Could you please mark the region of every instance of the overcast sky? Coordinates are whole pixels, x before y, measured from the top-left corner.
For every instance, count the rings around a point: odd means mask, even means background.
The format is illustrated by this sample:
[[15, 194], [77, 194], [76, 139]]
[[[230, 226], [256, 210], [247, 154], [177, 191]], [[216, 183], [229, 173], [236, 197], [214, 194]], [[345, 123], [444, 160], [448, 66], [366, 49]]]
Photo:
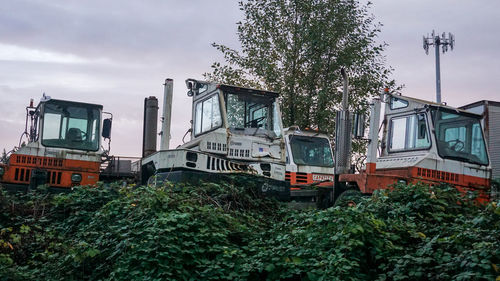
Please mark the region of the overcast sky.
[[[202, 78], [202, 73], [209, 71], [211, 63], [221, 60], [221, 55], [209, 44], [216, 42], [238, 48], [235, 23], [243, 17], [235, 0], [192, 1], [152, 0], [139, 1], [97, 0], [85, 1], [3, 0], [0, 10], [0, 147], [9, 150], [18, 145], [19, 138], [24, 129], [25, 107], [33, 97], [37, 103], [44, 92], [53, 98], [101, 104], [114, 115], [111, 151], [114, 155], [139, 156], [142, 144], [143, 97], [154, 95], [162, 101], [164, 78], [174, 78], [174, 97], [171, 148], [179, 145], [191, 119], [191, 100], [186, 97], [185, 78]], [[388, 65], [394, 68], [394, 79], [405, 86], [402, 94], [430, 100], [435, 100], [435, 70], [433, 48], [427, 56], [422, 47], [422, 36], [432, 32], [452, 32], [456, 38], [456, 48], [441, 56], [442, 100], [453, 106], [458, 106], [484, 99], [500, 101], [500, 33], [500, 0], [468, 1], [432, 1], [428, 0], [408, 1], [385, 1], [374, 1], [371, 11], [383, 25], [379, 40], [389, 45], [385, 53]]]

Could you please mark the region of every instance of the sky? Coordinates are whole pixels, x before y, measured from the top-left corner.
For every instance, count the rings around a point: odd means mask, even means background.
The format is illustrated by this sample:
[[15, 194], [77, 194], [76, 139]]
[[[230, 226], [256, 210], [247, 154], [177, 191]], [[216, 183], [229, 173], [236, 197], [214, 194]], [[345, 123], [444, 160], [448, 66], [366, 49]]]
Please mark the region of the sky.
[[[202, 79], [202, 73], [210, 71], [212, 62], [223, 61], [220, 53], [210, 45], [215, 42], [238, 48], [236, 23], [243, 17], [236, 0], [189, 1], [155, 0], [134, 1], [102, 0], [78, 1], [74, 0], [0, 0], [0, 149], [9, 150], [18, 145], [25, 123], [25, 108], [33, 97], [37, 104], [43, 93], [54, 98], [101, 104], [105, 111], [113, 113], [111, 154], [122, 156], [141, 156], [144, 97], [157, 96], [161, 107], [163, 96], [163, 84], [166, 78], [174, 78], [174, 89], [171, 148], [178, 146], [190, 125], [191, 113], [191, 99], [187, 97], [184, 81], [188, 78]], [[427, 56], [422, 46], [422, 37], [435, 30], [438, 34], [452, 32], [456, 39], [455, 49], [441, 55], [441, 76], [442, 100], [452, 106], [458, 106], [485, 99], [500, 101], [500, 30], [500, 0], [469, 1], [457, 0], [407, 0], [403, 1], [375, 0], [370, 10], [383, 25], [378, 40], [388, 44], [384, 54], [388, 65], [394, 69], [393, 76], [397, 83], [405, 85], [402, 94], [428, 100], [435, 100], [435, 63], [433, 46]]]

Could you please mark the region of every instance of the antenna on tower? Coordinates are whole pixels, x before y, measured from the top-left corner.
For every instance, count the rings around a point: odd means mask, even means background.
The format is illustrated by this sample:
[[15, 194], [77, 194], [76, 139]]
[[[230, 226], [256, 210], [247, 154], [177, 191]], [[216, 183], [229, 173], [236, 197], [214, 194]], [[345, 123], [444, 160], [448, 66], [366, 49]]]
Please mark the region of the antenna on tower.
[[448, 47], [453, 50], [455, 43], [455, 38], [452, 33], [448, 33], [448, 37], [445, 36], [447, 35], [443, 32], [441, 37], [435, 33], [433, 29], [431, 36], [427, 35], [427, 37], [423, 36], [423, 47], [427, 56], [429, 51], [429, 46], [433, 45], [435, 47], [436, 67], [436, 102], [441, 104], [441, 92], [440, 69], [440, 58], [439, 49], [441, 45], [443, 53], [448, 52]]

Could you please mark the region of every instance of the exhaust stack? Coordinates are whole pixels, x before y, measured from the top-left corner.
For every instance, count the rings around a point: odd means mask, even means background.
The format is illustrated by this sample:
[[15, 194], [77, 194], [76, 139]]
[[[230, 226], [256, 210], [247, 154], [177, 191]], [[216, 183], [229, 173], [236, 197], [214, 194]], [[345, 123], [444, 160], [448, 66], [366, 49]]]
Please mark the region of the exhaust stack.
[[162, 126], [160, 146], [160, 150], [168, 150], [171, 137], [170, 131], [171, 129], [171, 113], [172, 109], [173, 89], [173, 79], [168, 78], [165, 80], [164, 89], [163, 109]]
[[348, 87], [348, 79], [344, 69], [341, 69], [343, 80], [343, 91], [342, 100], [341, 107], [342, 105], [341, 111], [338, 112], [336, 118], [335, 153], [335, 174], [345, 174], [349, 173], [351, 166], [350, 156], [351, 152], [351, 121], [352, 117], [348, 109], [348, 100], [349, 96]]
[[378, 131], [380, 124], [381, 104], [381, 100], [383, 100], [384, 94], [389, 90], [385, 88], [384, 93], [382, 93], [380, 97], [375, 97], [370, 105], [370, 114], [369, 141], [367, 150], [366, 169], [366, 173], [375, 173], [376, 169], [377, 152], [378, 144]]
[[155, 152], [156, 152], [157, 138], [157, 131], [158, 109], [158, 102], [157, 97], [151, 96], [144, 99], [144, 111], [143, 134], [143, 144], [142, 157], [145, 157]]

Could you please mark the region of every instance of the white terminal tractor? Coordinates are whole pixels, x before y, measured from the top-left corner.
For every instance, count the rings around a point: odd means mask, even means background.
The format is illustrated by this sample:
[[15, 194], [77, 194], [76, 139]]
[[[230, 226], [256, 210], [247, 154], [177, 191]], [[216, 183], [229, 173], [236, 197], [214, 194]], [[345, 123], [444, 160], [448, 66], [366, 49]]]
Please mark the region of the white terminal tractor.
[[[175, 182], [191, 182], [201, 180], [214, 181], [231, 175], [250, 177], [257, 183], [261, 192], [287, 201], [290, 194], [289, 186], [285, 180], [285, 148], [281, 118], [278, 102], [279, 93], [213, 83], [191, 79], [186, 79], [187, 95], [192, 98], [192, 116], [191, 127], [186, 134], [191, 134], [191, 140], [175, 149], [168, 149], [170, 134], [170, 118], [173, 90], [173, 79], [166, 79], [165, 92], [160, 150], [149, 149], [142, 159], [142, 182], [157, 183], [167, 180]], [[156, 116], [147, 110], [156, 110], [154, 106], [146, 106], [145, 113], [144, 147], [152, 146], [147, 144], [152, 142], [156, 146], [156, 133], [152, 134], [150, 129], [146, 130], [148, 123], [157, 122], [155, 117], [148, 121], [148, 116]]]

